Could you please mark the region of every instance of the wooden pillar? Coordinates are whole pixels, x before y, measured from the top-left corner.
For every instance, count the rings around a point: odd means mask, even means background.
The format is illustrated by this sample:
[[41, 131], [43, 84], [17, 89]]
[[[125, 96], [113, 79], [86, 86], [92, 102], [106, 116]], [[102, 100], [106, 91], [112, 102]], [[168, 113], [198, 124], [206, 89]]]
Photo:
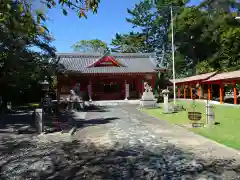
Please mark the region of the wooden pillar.
[[237, 95], [236, 82], [237, 81], [233, 81], [233, 85], [234, 99], [234, 104], [238, 104], [238, 103], [237, 100], [238, 102]]
[[220, 97], [220, 104], [222, 104], [224, 99], [224, 92], [223, 83], [220, 83], [219, 93]]
[[124, 98], [125, 100], [126, 94], [125, 81], [123, 81], [123, 86]]
[[200, 100], [201, 98], [201, 86], [199, 82], [198, 84], [198, 96]]
[[208, 100], [211, 100], [212, 98], [212, 91], [211, 84], [208, 84]]
[[184, 85], [184, 99], [186, 99], [186, 87]]
[[152, 80], [151, 84], [153, 92], [154, 92], [155, 84], [155, 75], [156, 77], [155, 73], [153, 76], [152, 74]]
[[181, 86], [179, 84], [178, 89], [178, 98], [180, 98], [181, 94]]
[[141, 83], [142, 95], [144, 91], [144, 80], [141, 80]]
[[192, 86], [191, 84], [190, 86], [190, 95], [191, 99], [193, 99]]
[[[76, 84], [76, 80], [74, 79], [72, 79], [72, 87], [73, 89]], [[75, 77], [74, 76], [74, 78], [75, 78]]]

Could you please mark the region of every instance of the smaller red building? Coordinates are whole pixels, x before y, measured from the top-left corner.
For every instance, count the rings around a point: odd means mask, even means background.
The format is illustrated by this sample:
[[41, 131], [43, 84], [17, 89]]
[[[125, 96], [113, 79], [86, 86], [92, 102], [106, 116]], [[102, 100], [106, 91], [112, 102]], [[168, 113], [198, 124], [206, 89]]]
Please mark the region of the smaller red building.
[[58, 84], [57, 89], [58, 99], [66, 96], [76, 83], [80, 83], [82, 96], [91, 100], [110, 100], [133, 99], [139, 99], [143, 92], [143, 83], [148, 82], [151, 86], [155, 87], [155, 79], [157, 71], [165, 72], [167, 70], [161, 67], [157, 67], [156, 57], [155, 53], [113, 53], [104, 55], [97, 53], [59, 53], [57, 56], [62, 69], [58, 74]]
[[[196, 84], [198, 87], [197, 87], [199, 99], [203, 98], [204, 99], [212, 100], [212, 90], [213, 90], [212, 86], [215, 85], [219, 86], [219, 100], [221, 104], [224, 102], [224, 85], [232, 85], [233, 91], [234, 100], [234, 104], [238, 104], [238, 94], [236, 86], [236, 84], [240, 82], [240, 70], [236, 71], [220, 73], [214, 72], [188, 77], [180, 79], [176, 79], [176, 81], [175, 81], [178, 91], [178, 98], [188, 98], [190, 93], [190, 98], [192, 99], [193, 98], [192, 89], [196, 88]], [[208, 89], [206, 95], [204, 95], [204, 89]], [[173, 82], [172, 79], [171, 82]]]

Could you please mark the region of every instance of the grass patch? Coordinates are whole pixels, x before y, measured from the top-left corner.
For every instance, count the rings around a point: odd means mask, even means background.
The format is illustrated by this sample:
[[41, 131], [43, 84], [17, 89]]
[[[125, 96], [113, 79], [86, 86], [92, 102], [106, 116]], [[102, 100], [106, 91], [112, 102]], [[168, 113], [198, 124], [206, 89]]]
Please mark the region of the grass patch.
[[40, 104], [38, 103], [28, 103], [27, 106], [30, 107], [35, 107], [35, 108], [40, 106]]
[[[191, 128], [191, 130], [201, 135], [213, 140], [230, 147], [240, 150], [240, 133], [239, 129], [240, 125], [240, 109], [239, 107], [219, 105], [215, 105], [214, 107], [215, 117], [216, 122], [217, 122], [221, 123], [219, 125], [215, 125], [212, 129], [201, 127], [203, 128]], [[181, 112], [170, 114], [163, 114], [163, 109], [161, 103], [161, 108], [155, 109], [144, 109], [143, 111], [147, 112], [149, 115], [153, 116], [162, 120], [165, 120], [172, 124], [176, 124], [181, 125], [190, 124], [190, 120], [189, 122], [188, 117], [187, 111], [188, 112], [193, 110], [192, 103], [192, 101], [177, 101], [177, 104], [181, 104], [187, 110]], [[202, 114], [202, 122], [206, 123], [205, 108], [205, 103], [201, 102], [195, 102], [196, 106], [195, 111], [203, 113]]]

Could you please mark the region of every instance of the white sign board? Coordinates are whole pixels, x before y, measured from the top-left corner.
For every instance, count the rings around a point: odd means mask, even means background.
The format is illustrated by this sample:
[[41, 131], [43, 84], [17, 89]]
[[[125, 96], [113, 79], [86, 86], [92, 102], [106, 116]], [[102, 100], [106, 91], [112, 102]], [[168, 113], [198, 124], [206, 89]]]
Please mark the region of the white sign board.
[[130, 97], [129, 96], [129, 84], [126, 84], [126, 98]]

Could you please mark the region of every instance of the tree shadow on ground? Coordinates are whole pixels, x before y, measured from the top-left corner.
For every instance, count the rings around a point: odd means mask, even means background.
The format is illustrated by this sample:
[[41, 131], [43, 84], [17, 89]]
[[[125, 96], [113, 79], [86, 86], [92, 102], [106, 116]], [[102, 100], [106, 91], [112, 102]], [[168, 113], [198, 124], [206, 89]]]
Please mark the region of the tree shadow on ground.
[[[34, 127], [34, 122], [32, 114], [33, 113], [29, 111], [27, 112], [17, 112], [5, 114], [1, 117], [0, 122], [0, 132], [4, 132], [7, 133], [9, 129], [12, 129], [14, 131], [18, 131], [25, 127]], [[32, 130], [31, 132], [29, 131], [28, 133], [32, 133]]]
[[[80, 141], [48, 143], [35, 144], [32, 142], [21, 141], [16, 144], [16, 140], [9, 139], [2, 142], [1, 146], [8, 146], [0, 156], [0, 179], [25, 179], [64, 180], [97, 179], [154, 179], [164, 179], [168, 180], [179, 179], [191, 179], [195, 180], [199, 178], [214, 179], [229, 179], [233, 178], [237, 179], [240, 172], [240, 165], [233, 165], [234, 159], [222, 159], [208, 160], [198, 159], [192, 154], [182, 150], [170, 144], [164, 143], [155, 148], [142, 145], [127, 145], [123, 146], [116, 144], [110, 148], [99, 146], [89, 143], [78, 142]], [[230, 176], [222, 176], [225, 172]]]
[[112, 121], [119, 119], [118, 117], [102, 117], [89, 119], [83, 118], [81, 118], [75, 115], [76, 112], [64, 112], [66, 113], [62, 113], [61, 119], [65, 121], [61, 121], [63, 122], [67, 122], [71, 127], [75, 127], [76, 129], [81, 128], [83, 128], [89, 126], [95, 126], [97, 125], [110, 123]]
[[84, 109], [81, 109], [82, 112], [109, 112], [108, 108], [105, 106], [101, 106], [91, 105], [87, 105], [89, 106], [85, 106]]
[[107, 118], [100, 118], [85, 120], [76, 120], [75, 123], [76, 127], [79, 128], [85, 127], [88, 126], [93, 126], [97, 125], [110, 123], [111, 121], [119, 119], [118, 117], [109, 117]]

